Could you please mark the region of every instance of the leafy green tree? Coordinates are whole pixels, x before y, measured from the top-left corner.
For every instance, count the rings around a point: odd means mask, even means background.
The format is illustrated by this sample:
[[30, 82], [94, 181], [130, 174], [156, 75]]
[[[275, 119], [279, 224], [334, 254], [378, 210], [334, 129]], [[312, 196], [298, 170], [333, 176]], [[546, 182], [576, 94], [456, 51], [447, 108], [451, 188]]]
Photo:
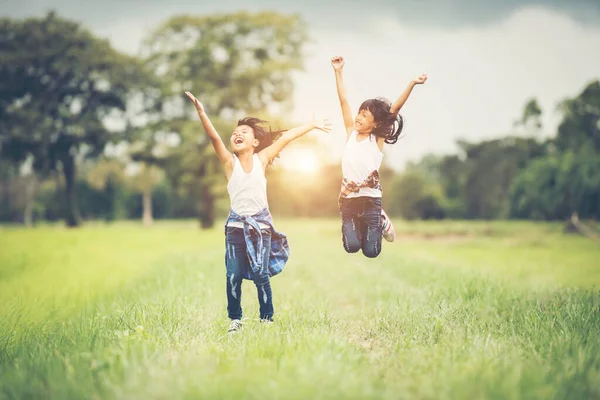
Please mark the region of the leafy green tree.
[[264, 118], [269, 114], [283, 114], [290, 109], [293, 87], [292, 72], [302, 67], [302, 47], [307, 39], [305, 26], [297, 16], [287, 16], [271, 12], [254, 13], [238, 12], [239, 13], [202, 16], [179, 16], [170, 19], [149, 35], [145, 42], [143, 53], [148, 66], [165, 83], [162, 132], [180, 134], [181, 145], [171, 151], [165, 162], [165, 170], [179, 196], [192, 196], [195, 200], [195, 206], [202, 227], [211, 227], [225, 193], [221, 168], [209, 140], [205, 136], [194, 109], [184, 97], [184, 91], [191, 91], [201, 100], [226, 144], [237, 119], [242, 116], [251, 115]]
[[543, 126], [541, 119], [542, 117], [542, 110], [536, 98], [532, 98], [525, 104], [521, 118], [517, 121], [515, 123], [516, 126], [520, 126], [524, 128], [526, 133], [533, 133], [535, 137], [535, 135], [540, 132]]
[[509, 136], [505, 138], [483, 141], [479, 143], [470, 143], [462, 142], [461, 146], [465, 154], [466, 173], [464, 191], [464, 201], [466, 213], [466, 217], [487, 219], [500, 218], [506, 218], [509, 213], [509, 192], [513, 180], [520, 170], [526, 167], [531, 160], [543, 156], [546, 152], [546, 145], [534, 139]]
[[555, 142], [558, 152], [564, 152], [570, 150], [577, 153], [596, 154], [600, 154], [600, 81], [594, 81], [587, 85], [581, 93], [575, 98], [566, 100], [561, 104], [560, 108], [563, 113], [563, 119], [559, 126]]
[[422, 171], [412, 168], [396, 177], [392, 185], [392, 189], [393, 197], [386, 207], [389, 213], [393, 215], [400, 215], [407, 220], [422, 219], [440, 219], [444, 217], [445, 213], [443, 208], [444, 204], [444, 199], [441, 188], [438, 183], [432, 182]]
[[578, 156], [572, 152], [566, 152], [562, 154], [548, 156], [534, 161], [516, 178], [511, 190], [511, 216], [517, 218], [526, 218], [547, 220], [566, 219], [575, 211], [581, 218], [600, 218], [600, 158], [593, 156]]
[[76, 192], [77, 166], [79, 160], [96, 157], [102, 153], [106, 143], [124, 136], [123, 131], [107, 128], [108, 118], [123, 117], [129, 99], [133, 92], [142, 90], [148, 84], [148, 76], [134, 58], [121, 54], [110, 47], [107, 41], [98, 39], [77, 23], [59, 17], [52, 12], [42, 18], [33, 18], [22, 20], [0, 19], [0, 156], [17, 163], [21, 162], [30, 156], [34, 157], [34, 169], [44, 174], [59, 170], [64, 176], [66, 195], [66, 212], [65, 219], [68, 226], [78, 226], [81, 221]]
[[510, 198], [510, 215], [519, 218], [552, 219], [565, 219], [575, 212], [582, 218], [600, 218], [600, 81], [594, 81], [587, 85], [577, 97], [565, 100], [560, 107], [563, 113], [563, 118], [558, 128], [557, 136], [552, 140], [554, 152], [546, 157], [533, 162], [519, 174], [512, 186]]

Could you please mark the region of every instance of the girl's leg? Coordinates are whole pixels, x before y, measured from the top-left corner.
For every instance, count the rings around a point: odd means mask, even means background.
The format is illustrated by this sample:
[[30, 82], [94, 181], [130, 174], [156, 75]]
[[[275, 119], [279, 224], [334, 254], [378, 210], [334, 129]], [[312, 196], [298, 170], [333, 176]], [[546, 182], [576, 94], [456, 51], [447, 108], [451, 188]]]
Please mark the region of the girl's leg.
[[271, 244], [271, 234], [270, 230], [262, 230], [263, 254], [263, 264], [261, 269], [253, 273], [253, 280], [256, 285], [260, 312], [260, 319], [272, 321], [274, 313], [272, 290], [268, 270], [269, 259]]
[[342, 236], [344, 249], [349, 253], [355, 253], [359, 251], [361, 247], [361, 239], [360, 222], [358, 216], [358, 208], [360, 198], [353, 198], [349, 199], [345, 198], [342, 201], [341, 211], [342, 221]]
[[396, 234], [395, 228], [391, 220], [382, 208], [382, 235], [385, 240], [389, 242], [393, 242], [395, 240]]
[[377, 257], [381, 253], [382, 237], [382, 205], [381, 198], [375, 198], [363, 197], [362, 208], [360, 217], [361, 243], [362, 252], [366, 257], [373, 258]]
[[228, 305], [227, 307], [229, 319], [242, 319], [241, 297], [242, 293], [241, 288], [243, 277], [249, 266], [249, 261], [246, 252], [246, 247], [243, 230], [242, 228], [226, 227], [226, 255], [225, 253], [227, 283], [226, 284]]

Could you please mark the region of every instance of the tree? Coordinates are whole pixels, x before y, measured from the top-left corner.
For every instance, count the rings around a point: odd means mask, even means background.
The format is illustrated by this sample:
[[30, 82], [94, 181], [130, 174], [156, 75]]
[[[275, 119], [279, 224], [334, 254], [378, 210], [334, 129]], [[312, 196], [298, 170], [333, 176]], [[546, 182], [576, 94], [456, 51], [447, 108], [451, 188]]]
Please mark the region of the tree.
[[[417, 205], [423, 203], [422, 197], [426, 192], [417, 188], [440, 186], [440, 193], [433, 195], [428, 201], [432, 208], [431, 215], [440, 216], [433, 204], [438, 204], [444, 208], [443, 216], [455, 218], [503, 218], [509, 215], [508, 197], [512, 182], [518, 171], [526, 167], [531, 160], [544, 155], [547, 151], [547, 144], [534, 138], [524, 138], [509, 136], [505, 138], [489, 140], [476, 143], [457, 141], [462, 154], [439, 157], [430, 155], [423, 157], [420, 162], [408, 164], [407, 172], [412, 172], [416, 174], [403, 176], [404, 182], [395, 186], [394, 190], [395, 196], [408, 197], [401, 213], [406, 214], [409, 210], [416, 215], [422, 215]], [[410, 182], [414, 187], [415, 193], [399, 193], [408, 190], [406, 186]]]
[[392, 183], [392, 188], [393, 198], [387, 211], [393, 215], [400, 215], [407, 220], [422, 219], [439, 219], [443, 218], [445, 214], [443, 208], [444, 201], [441, 187], [437, 183], [430, 181], [423, 172], [413, 167], [407, 171], [398, 176], [396, 180]]
[[444, 208], [446, 217], [451, 218], [466, 218], [465, 193], [466, 180], [468, 175], [468, 170], [467, 166], [459, 156], [455, 155], [449, 155], [442, 158], [439, 163], [439, 182], [442, 187], [443, 193], [446, 199]]
[[567, 219], [574, 212], [583, 218], [600, 218], [600, 158], [592, 156], [577, 155], [572, 152], [566, 152], [562, 154], [548, 156], [534, 161], [516, 177], [511, 189], [511, 216], [517, 218], [526, 218], [550, 220], [561, 219]]
[[154, 219], [152, 209], [152, 194], [155, 188], [164, 178], [164, 173], [162, 169], [151, 164], [139, 163], [138, 168], [134, 175], [128, 177], [128, 185], [138, 192], [142, 195], [142, 221], [144, 226], [152, 226]]
[[468, 218], [482, 218], [486, 219], [503, 218], [508, 215], [508, 195], [512, 181], [520, 169], [524, 168], [531, 159], [544, 154], [544, 147], [535, 140], [511, 137], [501, 139], [489, 140], [474, 144], [463, 143], [468, 169], [465, 184], [465, 206]]
[[125, 111], [128, 99], [135, 87], [141, 90], [147, 83], [147, 75], [135, 59], [121, 54], [111, 48], [107, 41], [98, 39], [77, 23], [63, 19], [51, 12], [46, 17], [21, 20], [0, 19], [0, 156], [15, 162], [21, 162], [32, 155], [34, 159], [34, 169], [45, 174], [53, 170], [64, 173], [66, 194], [66, 211], [65, 219], [68, 226], [79, 226], [81, 219], [77, 203], [76, 189], [77, 161], [85, 158], [95, 157], [102, 153], [107, 142], [124, 135], [106, 127], [107, 118], [116, 118]]
[[161, 78], [171, 82], [170, 91], [175, 97], [175, 104], [180, 111], [173, 114], [188, 116], [189, 107], [181, 107], [184, 100], [182, 94], [187, 89], [200, 96], [205, 107], [212, 115], [228, 119], [243, 115], [264, 113], [272, 104], [289, 106], [293, 87], [291, 72], [302, 67], [302, 47], [307, 38], [304, 23], [296, 16], [286, 16], [271, 12], [253, 13], [239, 12], [238, 13], [196, 17], [192, 16], [180, 16], [169, 19], [146, 39], [144, 49], [148, 64]]
[[542, 110], [537, 101], [538, 99], [532, 98], [525, 104], [521, 118], [517, 121], [516, 121], [514, 125], [523, 127], [527, 133], [538, 134], [542, 128], [542, 124], [541, 120], [542, 114]]
[[559, 125], [555, 143], [559, 152], [570, 150], [577, 153], [582, 152], [600, 154], [600, 81], [594, 81], [587, 85], [581, 93], [575, 98], [563, 101], [560, 108], [563, 113], [563, 119]]
[[[142, 221], [145, 226], [151, 226], [153, 222], [152, 197], [154, 189], [163, 181], [165, 174], [165, 167], [167, 166], [169, 158], [173, 158], [176, 153], [171, 151], [180, 144], [180, 136], [173, 133], [168, 133], [160, 130], [165, 124], [162, 120], [155, 123], [148, 124], [139, 130], [141, 133], [136, 135], [138, 139], [130, 144], [126, 156], [129, 159], [126, 162], [134, 161], [130, 165], [134, 171], [133, 175], [128, 179], [128, 185], [138, 192], [142, 195]], [[177, 170], [177, 166], [172, 163], [173, 168]]]
[[181, 146], [173, 150], [166, 163], [167, 173], [180, 195], [193, 196], [196, 200], [196, 207], [202, 228], [213, 226], [219, 201], [225, 194], [221, 169], [210, 143], [203, 134], [195, 112], [184, 97], [183, 92], [189, 90], [201, 100], [215, 125], [226, 141], [235, 124], [235, 119], [248, 114], [264, 118], [267, 114], [289, 110], [293, 87], [291, 73], [302, 66], [302, 46], [306, 39], [305, 27], [298, 17], [266, 12], [254, 14], [245, 12], [196, 17], [190, 16], [180, 16], [169, 19], [150, 35], [145, 42], [143, 53], [149, 68], [166, 83], [164, 113], [167, 123], [163, 128], [164, 132], [180, 134]]
[[600, 81], [589, 83], [577, 97], [563, 101], [560, 107], [563, 113], [563, 118], [559, 126], [557, 136], [553, 141], [555, 152], [531, 164], [519, 174], [511, 188], [511, 216], [521, 218], [552, 219], [566, 219], [574, 213], [583, 218], [600, 218]]
[[124, 173], [123, 166], [117, 159], [101, 159], [87, 171], [86, 180], [90, 187], [96, 190], [103, 192], [106, 197], [108, 204], [108, 212], [105, 218], [109, 221], [113, 221], [125, 217], [125, 209], [123, 188], [127, 179]]
[[35, 211], [39, 210], [39, 205], [35, 201], [35, 194], [39, 188], [39, 183], [38, 178], [30, 169], [31, 159], [27, 159], [24, 163], [20, 164], [11, 163], [5, 160], [0, 160], [0, 221], [22, 222], [25, 226], [30, 227], [33, 223]]

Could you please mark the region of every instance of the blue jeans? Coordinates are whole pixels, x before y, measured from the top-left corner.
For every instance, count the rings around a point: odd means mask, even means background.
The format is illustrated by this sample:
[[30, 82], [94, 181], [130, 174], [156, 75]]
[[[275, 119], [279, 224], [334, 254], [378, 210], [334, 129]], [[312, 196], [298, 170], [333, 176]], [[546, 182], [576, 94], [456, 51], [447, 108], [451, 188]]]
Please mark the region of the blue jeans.
[[[230, 319], [242, 319], [242, 314], [241, 299], [242, 291], [241, 287], [244, 275], [251, 270], [250, 263], [246, 250], [246, 242], [244, 236], [243, 228], [231, 227], [226, 227], [226, 249], [225, 260], [226, 264], [228, 313]], [[264, 262], [260, 269], [250, 274], [257, 288], [260, 313], [260, 318], [265, 319], [272, 320], [274, 312], [272, 297], [272, 292], [268, 270], [268, 265], [271, 243], [271, 231], [263, 228], [262, 232]]]
[[349, 253], [355, 253], [362, 249], [363, 254], [367, 257], [374, 258], [380, 254], [382, 242], [382, 218], [381, 214], [382, 206], [381, 198], [369, 197], [358, 197], [354, 198], [346, 198], [342, 199], [341, 209], [342, 223], [342, 234], [344, 249]]

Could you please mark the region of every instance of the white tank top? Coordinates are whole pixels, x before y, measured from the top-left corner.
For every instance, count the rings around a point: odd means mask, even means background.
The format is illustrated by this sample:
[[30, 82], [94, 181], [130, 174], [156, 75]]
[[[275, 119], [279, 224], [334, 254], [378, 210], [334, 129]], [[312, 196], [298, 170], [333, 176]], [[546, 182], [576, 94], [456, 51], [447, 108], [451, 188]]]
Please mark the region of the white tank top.
[[[233, 171], [228, 183], [227, 188], [230, 199], [230, 206], [233, 211], [239, 215], [244, 216], [248, 216], [256, 214], [268, 206], [266, 187], [266, 180], [261, 161], [256, 153], [252, 156], [253, 165], [251, 170], [248, 174], [244, 171], [237, 156], [234, 154], [234, 166]], [[239, 222], [229, 222], [227, 226], [243, 228], [243, 223]], [[262, 228], [269, 228], [263, 224], [258, 224]]]
[[[343, 177], [359, 184], [364, 181], [373, 170], [379, 170], [383, 159], [383, 154], [380, 150], [377, 144], [377, 140], [375, 136], [371, 136], [359, 142], [357, 140], [357, 133], [355, 130], [347, 140], [342, 159], [342, 169]], [[381, 191], [373, 188], [363, 187], [356, 193], [351, 193], [346, 197], [350, 198], [362, 196], [371, 197], [382, 197]]]

